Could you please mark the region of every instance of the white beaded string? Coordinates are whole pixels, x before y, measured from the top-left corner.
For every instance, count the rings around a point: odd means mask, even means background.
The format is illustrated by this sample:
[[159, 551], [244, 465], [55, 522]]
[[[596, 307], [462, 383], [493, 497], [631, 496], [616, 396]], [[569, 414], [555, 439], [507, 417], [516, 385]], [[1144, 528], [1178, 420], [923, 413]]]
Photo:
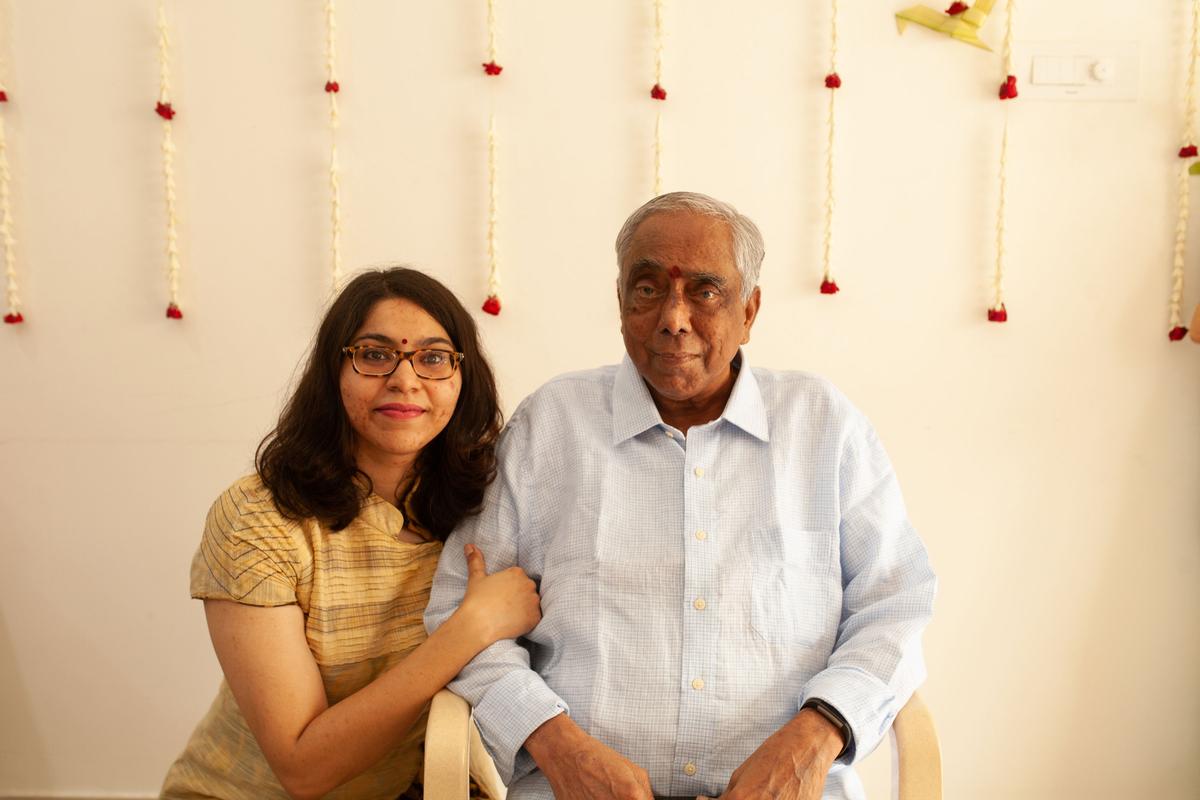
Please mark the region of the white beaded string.
[[487, 231], [487, 247], [489, 262], [488, 295], [492, 298], [499, 298], [500, 283], [498, 250], [496, 242], [498, 219], [497, 170], [495, 115], [489, 117], [488, 146], [489, 207]]
[[[3, 115], [0, 115], [0, 236], [4, 249], [6, 288], [7, 320], [14, 322], [21, 320], [21, 302], [16, 268], [15, 245], [10, 195], [10, 184], [11, 178], [7, 154], [7, 141]], [[6, 91], [6, 84], [0, 81], [0, 91]]]
[[1005, 239], [1008, 135], [1009, 128], [1008, 109], [1006, 106], [1004, 128], [1000, 152], [999, 173], [999, 193], [997, 211], [996, 236], [996, 258], [992, 281], [993, 295], [992, 310], [996, 312], [1005, 311], [1004, 298], [1005, 256]]
[[654, 152], [654, 196], [659, 196], [662, 192], [662, 186], [663, 182], [662, 175], [662, 114], [660, 110], [656, 115]]
[[[1004, 125], [1000, 152], [998, 176], [998, 196], [996, 230], [996, 244], [995, 261], [992, 279], [992, 304], [990, 309], [993, 313], [988, 319], [1002, 322], [1007, 320], [1004, 292], [1004, 287], [1006, 264], [1006, 210], [1010, 107], [1005, 101], [1004, 112]], [[1006, 11], [1006, 26], [1003, 44], [1003, 81], [1013, 74], [1012, 49], [1015, 0], [1007, 0]]]
[[493, 64], [497, 64], [497, 41], [494, 0], [488, 0], [487, 5], [488, 50], [489, 61]]
[[[169, 298], [168, 316], [179, 318], [179, 280], [181, 268], [178, 241], [178, 221], [174, 159], [176, 148], [173, 141], [171, 113], [161, 114], [163, 133], [161, 148], [162, 155], [166, 212], [166, 238], [167, 278]], [[170, 109], [170, 40], [164, 2], [159, 0], [157, 17], [158, 37], [158, 53], [160, 69], [160, 83], [159, 104]]]
[[655, 0], [654, 4], [655, 12], [655, 85], [662, 86], [662, 71], [664, 44], [663, 0]]
[[[827, 86], [829, 95], [827, 125], [826, 191], [825, 204], [825, 221], [823, 237], [823, 286], [830, 287], [835, 285], [832, 272], [832, 237], [835, 202], [834, 177], [834, 147], [836, 130], [835, 123], [835, 100], [838, 86], [830, 86], [827, 79]], [[837, 76], [838, 26], [838, 0], [831, 0], [831, 43], [829, 76]]]
[[337, 97], [339, 88], [329, 88], [338, 86], [336, 67], [336, 9], [334, 0], [326, 0], [325, 9], [327, 41], [326, 50], [327, 93], [329, 101], [331, 146], [329, 165], [329, 183], [331, 195], [331, 288], [336, 292], [340, 286], [342, 278], [342, 264], [340, 242], [342, 230], [340, 202], [340, 169], [337, 144], [340, 119]]
[[[4, 115], [0, 113], [0, 237], [4, 250], [7, 313], [4, 321], [10, 324], [22, 322], [21, 307], [15, 250], [16, 240], [13, 232], [14, 226], [11, 207], [11, 176], [7, 154], [7, 138], [4, 119]], [[7, 105], [7, 65], [4, 59], [0, 57], [0, 96]]]
[[[654, 47], [655, 69], [655, 81], [652, 96], [659, 100], [665, 99], [665, 92], [662, 88], [662, 79], [664, 38], [663, 0], [654, 0], [655, 24], [655, 40]], [[654, 134], [654, 174], [653, 195], [657, 196], [662, 193], [663, 181], [663, 150], [662, 127], [662, 114], [660, 109], [656, 114], [656, 118]], [[663, 92], [662, 96], [655, 95], [655, 91]]]
[[[1169, 302], [1169, 326], [1173, 334], [1182, 327], [1181, 304], [1184, 287], [1187, 238], [1190, 209], [1189, 163], [1185, 160], [1180, 163], [1178, 174], [1178, 210]], [[1196, 88], [1198, 62], [1200, 62], [1200, 0], [1191, 0], [1192, 24], [1190, 47], [1190, 54], [1184, 102], [1184, 127], [1181, 148], [1195, 145]]]

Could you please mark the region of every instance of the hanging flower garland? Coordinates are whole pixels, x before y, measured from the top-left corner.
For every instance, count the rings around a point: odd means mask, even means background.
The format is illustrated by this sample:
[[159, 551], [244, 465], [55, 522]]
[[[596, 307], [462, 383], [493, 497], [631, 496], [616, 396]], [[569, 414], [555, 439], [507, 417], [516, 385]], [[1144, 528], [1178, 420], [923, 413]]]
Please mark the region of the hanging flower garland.
[[1190, 171], [1186, 160], [1195, 158], [1198, 153], [1195, 132], [1197, 71], [1200, 60], [1200, 0], [1191, 0], [1192, 21], [1189, 62], [1184, 101], [1184, 125], [1178, 157], [1184, 161], [1179, 170], [1178, 181], [1178, 211], [1169, 303], [1168, 337], [1170, 341], [1180, 341], [1187, 335], [1188, 329], [1183, 323], [1181, 315], [1181, 303], [1184, 287], [1186, 252], [1190, 203], [1189, 171], [1194, 172], [1198, 165], [1192, 163]]
[[340, 167], [338, 155], [338, 130], [340, 126], [338, 99], [340, 84], [336, 68], [336, 11], [335, 0], [326, 0], [324, 9], [326, 33], [326, 79], [324, 90], [329, 100], [330, 130], [330, 151], [329, 168], [331, 243], [331, 290], [336, 292], [340, 286], [342, 278], [342, 264], [340, 244], [342, 229], [340, 199]]
[[[498, 212], [496, 138], [495, 115], [493, 111], [489, 118], [487, 145], [488, 177], [488, 190], [489, 204], [486, 235], [489, 271], [486, 297], [481, 309], [487, 314], [498, 316], [501, 310], [499, 263], [497, 241]], [[495, 77], [500, 75], [503, 68], [497, 61], [497, 38], [494, 0], [488, 0], [487, 5], [488, 49], [489, 62], [483, 63], [485, 75]]]
[[[999, 192], [996, 229], [996, 260], [993, 272], [993, 301], [987, 312], [987, 319], [992, 322], [1002, 323], [1007, 321], [1008, 315], [1004, 299], [1006, 212], [1007, 169], [1009, 132], [1009, 108], [1006, 104], [1004, 112], [1004, 126], [1001, 145], [999, 168]], [[1012, 54], [1013, 24], [1015, 0], [1007, 0], [1006, 11], [1006, 29], [1003, 46], [1003, 79], [997, 95], [1002, 102], [1018, 98], [1017, 79], [1013, 73]]]
[[[0, 112], [0, 237], [4, 250], [6, 285], [6, 300], [7, 310], [4, 317], [4, 323], [12, 325], [24, 322], [16, 270], [15, 239], [13, 228], [10, 193], [11, 176], [7, 156], [7, 142], [4, 115]], [[6, 106], [9, 101], [6, 82], [0, 73], [0, 105]]]
[[831, 0], [831, 32], [830, 65], [829, 70], [824, 79], [824, 85], [828, 89], [829, 101], [827, 124], [826, 191], [825, 204], [825, 219], [823, 243], [823, 277], [820, 286], [821, 294], [830, 295], [838, 293], [839, 288], [833, 276], [831, 259], [833, 220], [835, 203], [834, 190], [835, 99], [837, 92], [843, 84], [837, 69], [838, 29], [838, 0]]
[[162, 121], [162, 151], [166, 216], [166, 239], [167, 277], [169, 301], [166, 310], [166, 318], [180, 320], [183, 316], [179, 302], [179, 278], [181, 270], [178, 241], [178, 219], [174, 167], [175, 147], [172, 134], [173, 120], [177, 112], [171, 102], [170, 69], [170, 39], [164, 4], [164, 0], [159, 0], [157, 12], [158, 54], [160, 70], [160, 93], [154, 110]]
[[[665, 101], [668, 95], [662, 84], [662, 70], [664, 43], [663, 0], [654, 0], [655, 22], [655, 81], [650, 91], [651, 98], [660, 101]], [[662, 136], [662, 114], [660, 109], [656, 114], [654, 148], [654, 197], [662, 194], [662, 155], [663, 151]]]

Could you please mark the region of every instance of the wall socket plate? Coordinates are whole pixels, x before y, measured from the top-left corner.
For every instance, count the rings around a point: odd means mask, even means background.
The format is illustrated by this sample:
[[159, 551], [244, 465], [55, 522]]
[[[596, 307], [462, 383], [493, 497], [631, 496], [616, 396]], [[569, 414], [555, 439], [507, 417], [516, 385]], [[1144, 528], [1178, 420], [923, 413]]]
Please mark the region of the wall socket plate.
[[1020, 97], [1032, 100], [1083, 101], [1136, 101], [1140, 91], [1140, 58], [1138, 42], [1059, 41], [1055, 42], [1013, 42], [1013, 65], [1017, 72]]

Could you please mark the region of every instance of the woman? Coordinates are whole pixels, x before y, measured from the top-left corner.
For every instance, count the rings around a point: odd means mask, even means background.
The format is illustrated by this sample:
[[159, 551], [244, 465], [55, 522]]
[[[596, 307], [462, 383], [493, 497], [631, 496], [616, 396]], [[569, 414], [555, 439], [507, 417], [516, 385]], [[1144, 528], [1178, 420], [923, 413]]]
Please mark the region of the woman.
[[225, 677], [216, 700], [165, 779], [163, 797], [394, 797], [408, 790], [418, 772], [426, 703], [477, 653], [494, 641], [523, 635], [541, 619], [534, 584], [517, 568], [486, 576], [482, 552], [468, 545], [471, 576], [464, 602], [451, 619], [426, 640], [421, 618], [443, 540], [463, 517], [476, 512], [495, 470], [494, 445], [501, 423], [495, 385], [470, 316], [447, 288], [420, 272], [399, 268], [360, 274], [344, 288], [322, 321], [308, 364], [276, 427], [258, 449], [256, 474], [238, 481], [213, 504], [191, 572], [191, 596], [203, 599], [210, 634]]

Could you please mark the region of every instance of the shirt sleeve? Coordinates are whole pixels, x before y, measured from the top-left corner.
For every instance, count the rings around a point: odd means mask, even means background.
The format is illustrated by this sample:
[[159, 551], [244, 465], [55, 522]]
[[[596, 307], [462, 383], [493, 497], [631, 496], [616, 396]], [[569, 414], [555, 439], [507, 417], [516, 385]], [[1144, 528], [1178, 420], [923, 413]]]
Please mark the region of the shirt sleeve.
[[[529, 652], [516, 640], [498, 640], [474, 658], [447, 687], [472, 704], [474, 716], [503, 781], [508, 785], [533, 771], [537, 765], [522, 746], [536, 728], [559, 713], [569, 712], [567, 705], [530, 666]], [[520, 565], [535, 582], [541, 575], [529, 552], [528, 537], [538, 535], [528, 527], [528, 515], [522, 515], [519, 490], [524, 446], [522, 421], [519, 409], [505, 430], [498, 451], [500, 471], [486, 494], [482, 512], [461, 524], [449, 538], [441, 556], [425, 617], [426, 628], [432, 633], [456, 610], [466, 592], [467, 570], [463, 548], [466, 543], [474, 543], [484, 555], [489, 573]]]
[[238, 481], [216, 500], [209, 511], [200, 545], [192, 561], [190, 579], [192, 598], [229, 600], [253, 606], [281, 606], [298, 602], [297, 591], [302, 571], [302, 562], [294, 533], [297, 525], [286, 519], [277, 511], [268, 492], [254, 476]]
[[851, 728], [851, 748], [839, 760], [851, 765], [871, 753], [882, 739], [896, 715], [926, 676], [919, 637], [931, 617], [937, 583], [924, 546], [909, 521], [896, 476], [874, 429], [855, 411], [844, 437], [838, 471], [840, 555], [842, 574], [842, 612], [835, 646], [827, 667], [806, 683], [799, 703], [820, 698], [838, 710]]

